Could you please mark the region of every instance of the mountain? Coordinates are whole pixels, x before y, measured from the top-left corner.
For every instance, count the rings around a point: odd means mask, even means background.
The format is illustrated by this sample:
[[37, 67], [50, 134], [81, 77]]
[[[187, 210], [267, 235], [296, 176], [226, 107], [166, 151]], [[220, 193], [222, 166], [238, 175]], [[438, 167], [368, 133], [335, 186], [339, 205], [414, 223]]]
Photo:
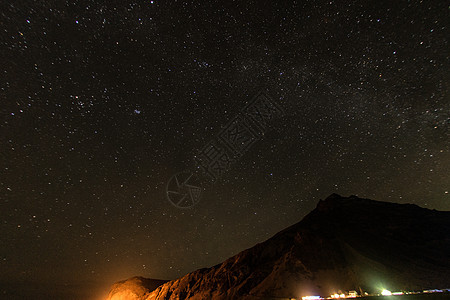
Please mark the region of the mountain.
[[355, 196], [344, 197], [334, 194], [319, 202], [316, 208], [298, 223], [280, 232], [268, 240], [244, 251], [215, 266], [198, 270], [177, 279], [165, 283], [139, 298], [121, 298], [126, 299], [158, 300], [167, 299], [260, 299], [299, 297], [307, 295], [318, 295], [327, 296], [335, 292], [352, 290], [372, 292], [380, 292], [383, 288], [397, 290], [415, 290], [450, 287], [450, 212], [424, 209], [412, 204], [398, 204], [359, 198]]

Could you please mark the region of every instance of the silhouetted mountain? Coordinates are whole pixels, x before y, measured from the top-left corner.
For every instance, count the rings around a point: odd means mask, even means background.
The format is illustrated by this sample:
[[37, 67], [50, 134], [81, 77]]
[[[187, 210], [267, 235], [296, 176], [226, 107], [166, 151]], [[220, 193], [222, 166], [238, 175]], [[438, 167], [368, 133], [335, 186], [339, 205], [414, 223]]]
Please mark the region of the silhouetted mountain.
[[258, 299], [276, 297], [299, 297], [307, 295], [318, 295], [327, 296], [340, 290], [344, 291], [355, 290], [373, 292], [378, 292], [383, 288], [398, 290], [420, 290], [430, 288], [443, 288], [450, 287], [450, 212], [424, 209], [412, 204], [399, 204], [362, 199], [355, 196], [344, 197], [334, 194], [318, 203], [317, 207], [300, 222], [280, 232], [268, 240], [242, 252], [213, 267], [197, 270], [178, 279], [167, 282], [139, 298], [129, 299], [161, 300], [166, 299]]

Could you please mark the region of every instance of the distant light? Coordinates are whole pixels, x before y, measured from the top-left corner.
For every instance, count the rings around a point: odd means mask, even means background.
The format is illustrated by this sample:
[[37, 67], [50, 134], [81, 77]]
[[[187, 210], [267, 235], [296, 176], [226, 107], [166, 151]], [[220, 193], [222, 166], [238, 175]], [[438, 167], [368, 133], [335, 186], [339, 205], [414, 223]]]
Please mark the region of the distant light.
[[319, 299], [323, 299], [319, 296], [305, 296], [301, 298], [303, 299], [301, 300], [308, 300]]
[[402, 295], [405, 293], [401, 292], [393, 292], [392, 295]]
[[381, 295], [385, 296], [389, 296], [393, 294], [388, 290], [384, 289], [381, 293]]

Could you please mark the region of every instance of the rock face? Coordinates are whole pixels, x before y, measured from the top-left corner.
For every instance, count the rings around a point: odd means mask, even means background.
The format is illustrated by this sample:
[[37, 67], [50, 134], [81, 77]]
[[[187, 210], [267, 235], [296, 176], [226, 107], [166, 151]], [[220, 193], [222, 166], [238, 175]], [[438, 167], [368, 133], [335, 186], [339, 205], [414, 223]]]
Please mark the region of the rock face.
[[134, 277], [129, 279], [115, 283], [112, 287], [107, 299], [110, 300], [139, 300], [144, 299], [148, 296], [150, 292], [154, 290], [159, 286], [167, 282], [167, 280], [162, 280], [148, 279], [141, 277]]
[[450, 286], [450, 212], [435, 211], [408, 204], [398, 204], [362, 199], [354, 196], [344, 197], [334, 194], [318, 203], [317, 207], [300, 222], [280, 232], [268, 240], [242, 252], [220, 264], [210, 268], [201, 269], [161, 285], [141, 298], [122, 298], [127, 299], [159, 300], [167, 299], [269, 299], [277, 297], [294, 298], [309, 295], [318, 295], [327, 296], [337, 291], [361, 290], [371, 292], [378, 292], [383, 288], [398, 290], [419, 290], [429, 288], [445, 288]]

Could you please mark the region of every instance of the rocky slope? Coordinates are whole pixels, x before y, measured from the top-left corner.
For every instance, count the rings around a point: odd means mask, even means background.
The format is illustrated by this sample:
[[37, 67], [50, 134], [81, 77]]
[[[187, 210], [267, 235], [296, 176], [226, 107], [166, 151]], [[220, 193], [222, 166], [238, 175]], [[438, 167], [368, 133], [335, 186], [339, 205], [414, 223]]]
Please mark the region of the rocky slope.
[[450, 286], [450, 212], [430, 210], [407, 204], [403, 205], [358, 198], [354, 196], [345, 198], [335, 194], [318, 203], [317, 207], [300, 222], [280, 232], [268, 240], [244, 251], [216, 266], [195, 271], [180, 278], [161, 285], [152, 291], [144, 294], [139, 298], [121, 298], [126, 299], [160, 300], [167, 299], [269, 299], [276, 297], [299, 297], [312, 294], [326, 296], [338, 291], [359, 290], [375, 292], [382, 288], [403, 289], [443, 288]]
[[123, 281], [116, 282], [112, 287], [107, 299], [110, 300], [139, 300], [147, 298], [150, 292], [154, 290], [159, 286], [167, 282], [167, 280], [163, 280], [149, 279], [141, 277], [133, 277]]

